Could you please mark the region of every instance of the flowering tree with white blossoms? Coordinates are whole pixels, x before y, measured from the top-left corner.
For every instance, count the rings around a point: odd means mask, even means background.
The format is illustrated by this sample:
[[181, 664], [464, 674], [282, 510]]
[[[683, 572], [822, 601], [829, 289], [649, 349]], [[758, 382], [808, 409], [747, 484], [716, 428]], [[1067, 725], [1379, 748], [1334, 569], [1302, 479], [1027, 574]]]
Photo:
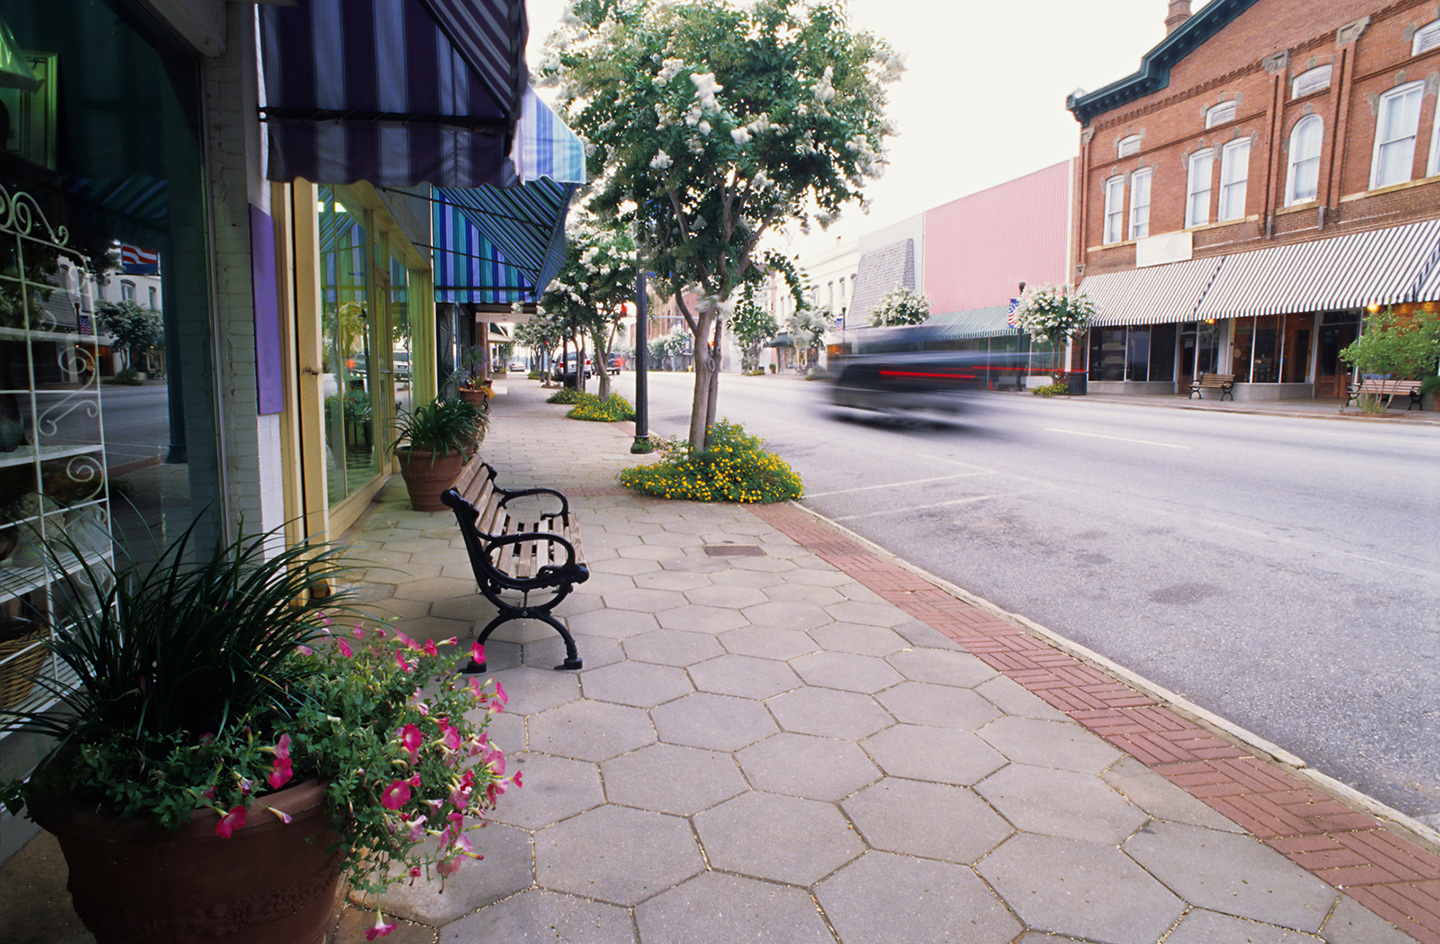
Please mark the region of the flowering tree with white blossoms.
[[599, 384], [598, 394], [602, 399], [610, 396], [609, 353], [615, 335], [626, 313], [625, 304], [634, 300], [636, 287], [636, 252], [634, 241], [621, 228], [592, 219], [583, 219], [567, 229], [567, 258], [542, 297], [541, 303], [546, 309], [559, 312], [578, 330], [588, 332], [591, 338]]
[[[886, 43], [868, 33], [849, 30], [840, 3], [806, 4], [789, 0], [757, 0], [743, 5], [725, 0], [574, 0], [561, 29], [549, 39], [540, 77], [559, 82], [563, 118], [589, 145], [593, 208], [634, 226], [647, 268], [656, 273], [658, 288], [675, 297], [695, 342], [695, 387], [689, 436], [692, 448], [702, 448], [716, 412], [723, 307], [742, 284], [763, 278], [756, 257], [758, 243], [769, 230], [791, 223], [828, 225], [846, 203], [860, 199], [862, 186], [884, 170], [884, 141], [892, 131], [883, 116], [886, 84], [897, 78], [903, 65]], [[697, 289], [701, 300], [693, 312], [683, 297], [685, 288]]]
[[1015, 324], [1030, 334], [1032, 339], [1050, 344], [1059, 358], [1071, 337], [1087, 329], [1096, 314], [1094, 303], [1082, 292], [1078, 292], [1070, 285], [1057, 287], [1047, 286], [1023, 288], [1014, 313]]
[[911, 325], [924, 323], [930, 316], [929, 300], [923, 295], [905, 286], [898, 286], [883, 296], [872, 310], [870, 321], [871, 326]]

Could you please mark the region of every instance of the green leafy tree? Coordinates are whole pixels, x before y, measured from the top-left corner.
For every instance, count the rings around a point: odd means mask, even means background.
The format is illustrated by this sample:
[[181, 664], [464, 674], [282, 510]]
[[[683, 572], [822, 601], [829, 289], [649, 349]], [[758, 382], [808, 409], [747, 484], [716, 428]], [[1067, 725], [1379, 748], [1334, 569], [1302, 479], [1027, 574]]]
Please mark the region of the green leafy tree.
[[742, 369], [746, 372], [759, 371], [759, 354], [761, 345], [775, 337], [779, 330], [779, 325], [773, 314], [756, 303], [753, 285], [746, 284], [735, 306], [731, 319], [731, 330], [741, 350]]
[[[657, 288], [676, 298], [695, 343], [696, 378], [689, 435], [693, 448], [702, 448], [716, 414], [723, 308], [742, 284], [764, 278], [757, 265], [757, 245], [769, 230], [794, 222], [806, 229], [812, 220], [827, 226], [884, 167], [884, 143], [891, 130], [883, 116], [886, 84], [898, 77], [902, 62], [881, 39], [848, 29], [842, 4], [828, 1], [812, 6], [790, 0], [760, 0], [746, 5], [719, 0], [667, 3], [660, 0], [574, 0], [564, 27], [549, 40], [540, 76], [558, 82], [564, 119], [591, 145], [592, 208], [634, 226], [647, 268], [656, 273]], [[689, 286], [701, 297], [693, 312], [683, 296]]]
[[[1399, 380], [1428, 380], [1435, 377], [1440, 359], [1440, 314], [1420, 310], [1404, 316], [1388, 307], [1366, 315], [1363, 334], [1339, 353], [1339, 357], [1354, 366], [1362, 376], [1377, 376]], [[1395, 394], [1390, 394], [1381, 402], [1379, 398], [1361, 398], [1362, 408], [1380, 413], [1388, 409]], [[1436, 385], [1431, 380], [1426, 387], [1433, 390]]]
[[540, 301], [545, 307], [562, 313], [576, 329], [590, 335], [599, 382], [598, 396], [603, 400], [610, 396], [610, 376], [605, 368], [616, 335], [623, 331], [622, 321], [626, 314], [626, 304], [634, 300], [636, 288], [636, 251], [634, 240], [611, 219], [607, 220], [592, 218], [578, 223], [569, 229], [566, 261]]
[[884, 295], [872, 310], [870, 324], [874, 326], [909, 325], [920, 324], [928, 320], [930, 313], [929, 301], [924, 295], [904, 286], [899, 286]]
[[163, 325], [160, 312], [153, 309], [143, 308], [135, 302], [126, 300], [119, 302], [103, 301], [96, 304], [97, 321], [100, 331], [111, 336], [116, 347], [126, 351], [130, 369], [145, 370], [147, 366], [147, 355], [150, 349], [163, 343]]

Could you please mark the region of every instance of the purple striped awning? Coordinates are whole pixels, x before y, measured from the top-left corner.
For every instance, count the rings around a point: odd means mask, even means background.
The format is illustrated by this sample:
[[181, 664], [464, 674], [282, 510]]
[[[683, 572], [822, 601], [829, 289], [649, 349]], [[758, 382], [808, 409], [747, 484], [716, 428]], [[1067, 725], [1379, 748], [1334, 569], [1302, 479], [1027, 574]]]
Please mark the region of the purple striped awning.
[[528, 32], [523, 0], [298, 0], [294, 6], [259, 6], [263, 77], [261, 113], [268, 144], [267, 179], [284, 181], [302, 177], [316, 183], [343, 184], [364, 180], [380, 186], [412, 186], [426, 182], [437, 186], [468, 187], [506, 183], [505, 166], [528, 78], [523, 52]]
[[1198, 318], [1220, 318], [1361, 308], [1371, 304], [1388, 305], [1414, 300], [1440, 249], [1440, 219], [1407, 225], [1230, 255], [1196, 312]]
[[1096, 326], [1112, 326], [1173, 323], [1195, 320], [1196, 309], [1222, 264], [1223, 257], [1204, 258], [1085, 277], [1079, 288], [1096, 306], [1097, 314], [1092, 323]]

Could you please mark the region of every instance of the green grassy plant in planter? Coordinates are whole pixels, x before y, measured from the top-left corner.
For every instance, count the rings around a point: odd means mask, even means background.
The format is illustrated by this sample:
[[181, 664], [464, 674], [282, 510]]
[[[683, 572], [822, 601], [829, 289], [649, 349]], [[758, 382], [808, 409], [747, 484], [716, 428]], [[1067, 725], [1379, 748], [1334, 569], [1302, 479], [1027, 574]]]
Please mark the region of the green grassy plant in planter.
[[446, 508], [440, 501], [440, 495], [455, 483], [464, 464], [475, 451], [488, 426], [488, 413], [460, 397], [434, 400], [398, 417], [396, 429], [397, 435], [391, 446], [399, 462], [401, 474], [406, 483], [412, 505], [417, 511], [442, 511]]
[[653, 464], [623, 469], [618, 477], [622, 486], [655, 496], [700, 501], [725, 501], [767, 503], [797, 499], [803, 496], [803, 482], [784, 460], [762, 448], [763, 440], [745, 433], [740, 425], [723, 420], [710, 427], [708, 448], [696, 451], [685, 440], [671, 439], [660, 446], [662, 458]]
[[[132, 940], [319, 943], [332, 919], [341, 875], [367, 896], [433, 871], [444, 877], [475, 855], [470, 836], [503, 791], [520, 780], [504, 777], [504, 758], [485, 737], [489, 718], [504, 705], [503, 691], [452, 676], [453, 660], [436, 645], [381, 626], [331, 622], [345, 612], [343, 593], [315, 600], [309, 589], [344, 577], [339, 548], [301, 544], [286, 549], [281, 532], [245, 537], [207, 554], [191, 546], [194, 525], [150, 563], [130, 569], [75, 563], [73, 549], [48, 551], [64, 610], [50, 615], [53, 636], [46, 646], [75, 680], [72, 686], [37, 677], [59, 700], [46, 712], [0, 712], [0, 724], [55, 737], [57, 745], [27, 781], [4, 784], [0, 796], [13, 813], [25, 809], [42, 827], [56, 834], [67, 861], [75, 909], [100, 944]], [[370, 937], [394, 929], [381, 915]]]

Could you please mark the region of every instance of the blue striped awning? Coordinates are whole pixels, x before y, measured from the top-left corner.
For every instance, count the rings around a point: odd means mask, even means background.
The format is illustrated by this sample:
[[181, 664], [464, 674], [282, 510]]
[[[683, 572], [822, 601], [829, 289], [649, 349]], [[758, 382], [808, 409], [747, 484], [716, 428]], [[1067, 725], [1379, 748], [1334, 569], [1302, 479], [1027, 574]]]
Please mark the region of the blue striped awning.
[[564, 227], [570, 202], [585, 177], [583, 144], [530, 89], [526, 92], [523, 117], [512, 156], [514, 187], [438, 188], [433, 209], [436, 301], [498, 303], [535, 302], [563, 263], [566, 249]]
[[1440, 219], [1407, 225], [1230, 255], [1195, 313], [1200, 319], [1350, 309], [1374, 304], [1389, 305], [1413, 300], [1440, 246]]
[[1024, 332], [1010, 322], [1009, 304], [932, 315], [927, 323], [937, 328], [941, 337], [948, 340], [961, 340], [1018, 335]]
[[528, 31], [523, 0], [297, 0], [293, 6], [259, 6], [263, 78], [261, 113], [268, 145], [268, 179], [286, 181], [301, 177], [316, 183], [346, 184], [364, 180], [379, 186], [400, 187], [428, 183], [438, 186], [467, 187], [505, 183], [507, 157], [529, 79], [523, 53]]

